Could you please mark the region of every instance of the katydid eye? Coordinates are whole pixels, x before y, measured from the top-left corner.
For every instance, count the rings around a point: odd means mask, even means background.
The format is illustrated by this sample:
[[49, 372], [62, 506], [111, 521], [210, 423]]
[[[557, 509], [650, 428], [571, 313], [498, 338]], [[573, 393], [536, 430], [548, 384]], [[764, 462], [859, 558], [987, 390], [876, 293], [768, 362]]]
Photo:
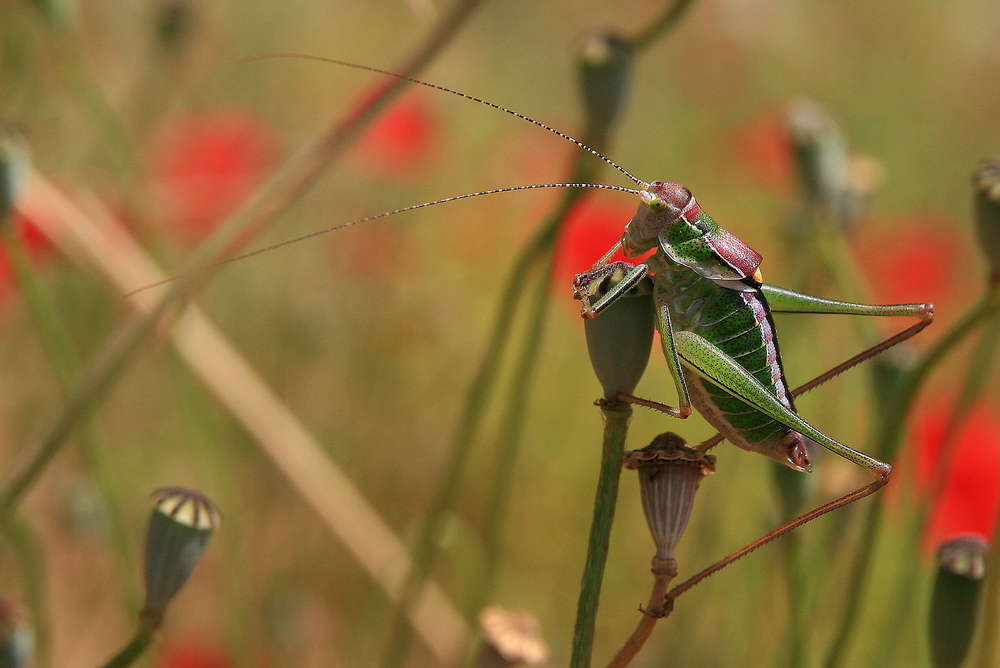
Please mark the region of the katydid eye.
[[649, 201], [648, 206], [650, 210], [654, 213], [660, 213], [666, 209], [666, 202], [661, 198], [657, 197]]

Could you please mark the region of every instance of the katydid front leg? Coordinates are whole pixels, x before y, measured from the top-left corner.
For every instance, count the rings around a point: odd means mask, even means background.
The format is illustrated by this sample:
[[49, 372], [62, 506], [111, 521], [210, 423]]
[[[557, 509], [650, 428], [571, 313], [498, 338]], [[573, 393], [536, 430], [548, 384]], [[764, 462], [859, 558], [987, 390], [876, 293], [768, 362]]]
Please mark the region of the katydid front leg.
[[[647, 264], [632, 265], [626, 262], [619, 261], [608, 264], [596, 266], [592, 269], [577, 276], [574, 281], [574, 297], [583, 301], [582, 316], [588, 319], [596, 317], [618, 299], [644, 288], [643, 280], [650, 272]], [[675, 408], [658, 402], [652, 402], [622, 393], [617, 397], [621, 400], [647, 406], [681, 419], [689, 417], [692, 412], [690, 395], [673, 339], [673, 329], [671, 325], [669, 306], [662, 298], [657, 298], [654, 288], [654, 300], [656, 304], [656, 324], [661, 337], [661, 345], [678, 393], [679, 407]]]

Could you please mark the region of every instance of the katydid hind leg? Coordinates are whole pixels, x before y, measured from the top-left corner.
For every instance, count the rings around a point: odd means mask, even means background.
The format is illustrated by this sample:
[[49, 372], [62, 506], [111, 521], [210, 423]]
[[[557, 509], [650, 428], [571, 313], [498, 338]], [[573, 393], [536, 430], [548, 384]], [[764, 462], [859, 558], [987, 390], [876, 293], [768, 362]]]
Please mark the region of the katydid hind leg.
[[[716, 346], [697, 334], [690, 332], [675, 332], [673, 338], [676, 350], [686, 366], [699, 376], [720, 387], [781, 424], [805, 436], [838, 455], [861, 466], [881, 478], [887, 477], [890, 469], [889, 465], [836, 441], [813, 426], [777, 399], [762, 383]], [[775, 453], [760, 451], [777, 459]]]
[[665, 609], [672, 610], [674, 600], [706, 578], [775, 539], [803, 525], [828, 513], [864, 498], [876, 492], [888, 482], [888, 476], [878, 475], [874, 481], [858, 489], [808, 512], [788, 522], [757, 539], [701, 571], [667, 592]]

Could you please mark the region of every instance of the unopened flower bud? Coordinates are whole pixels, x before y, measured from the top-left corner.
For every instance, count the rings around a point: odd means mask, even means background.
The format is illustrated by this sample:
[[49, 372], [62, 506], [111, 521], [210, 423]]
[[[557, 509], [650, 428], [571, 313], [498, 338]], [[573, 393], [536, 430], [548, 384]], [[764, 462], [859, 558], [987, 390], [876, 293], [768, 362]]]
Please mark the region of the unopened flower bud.
[[643, 449], [625, 452], [624, 467], [638, 471], [643, 510], [657, 550], [654, 560], [654, 572], [661, 568], [670, 576], [676, 573], [675, 549], [685, 529], [692, 510], [694, 496], [701, 479], [715, 471], [715, 457], [689, 447], [680, 436], [671, 432], [666, 432], [655, 437], [651, 444]]
[[537, 617], [530, 612], [511, 612], [495, 605], [482, 610], [479, 616], [479, 623], [483, 637], [483, 644], [478, 663], [478, 668], [511, 668], [515, 666], [540, 664], [547, 661], [549, 653], [548, 648], [541, 636]]
[[842, 219], [846, 182], [847, 148], [838, 124], [824, 108], [813, 100], [801, 99], [789, 104], [786, 114], [786, 122], [795, 150], [796, 161], [802, 186], [808, 199], [812, 202], [827, 207], [828, 211], [838, 219]]
[[155, 23], [155, 30], [163, 46], [171, 50], [180, 48], [192, 30], [195, 17], [195, 8], [191, 0], [162, 0], [156, 8]]
[[938, 550], [936, 558], [939, 565], [934, 583], [929, 620], [929, 638], [933, 668], [958, 668], [962, 663], [969, 649], [976, 623], [978, 599], [985, 573], [989, 547], [977, 536], [966, 536], [943, 543]]
[[1000, 283], [1000, 158], [982, 161], [973, 178], [975, 197], [976, 219], [981, 247], [990, 266], [990, 279], [992, 283]]
[[20, 668], [32, 665], [32, 660], [34, 640], [30, 629], [23, 619], [18, 604], [6, 599], [0, 599], [0, 668]]
[[604, 133], [614, 123], [626, 99], [630, 78], [633, 49], [625, 40], [613, 34], [603, 33], [589, 37], [581, 50], [579, 57], [579, 68], [585, 107], [587, 114], [587, 128]]
[[159, 489], [153, 496], [154, 506], [148, 525], [145, 549], [145, 575], [146, 601], [142, 616], [144, 622], [154, 628], [159, 625], [164, 610], [189, 577], [199, 561], [213, 532], [219, 524], [219, 515], [213, 504], [198, 492], [180, 488]]
[[27, 145], [22, 136], [14, 131], [6, 128], [0, 128], [0, 224], [9, 225], [9, 215], [15, 207], [22, 191], [26, 178], [30, 160]]

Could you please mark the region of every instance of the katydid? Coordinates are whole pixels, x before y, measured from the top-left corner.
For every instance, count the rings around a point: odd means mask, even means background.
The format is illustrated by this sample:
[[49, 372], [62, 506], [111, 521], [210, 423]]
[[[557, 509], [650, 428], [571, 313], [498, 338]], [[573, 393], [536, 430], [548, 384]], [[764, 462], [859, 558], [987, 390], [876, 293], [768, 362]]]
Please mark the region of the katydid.
[[[818, 510], [826, 512], [874, 492], [887, 481], [891, 466], [828, 437], [798, 415], [784, 373], [771, 312], [789, 312], [918, 317], [920, 321], [904, 331], [845, 362], [796, 392], [802, 392], [916, 334], [933, 320], [932, 304], [869, 305], [823, 299], [762, 283], [761, 256], [711, 219], [684, 185], [657, 181], [645, 183], [604, 155], [564, 133], [508, 108], [444, 87], [370, 67], [332, 59], [296, 54], [270, 54], [257, 57], [294, 57], [318, 60], [400, 78], [480, 103], [539, 126], [592, 153], [631, 179], [639, 188], [589, 183], [553, 183], [515, 186], [460, 195], [400, 208], [321, 230], [226, 260], [235, 261], [315, 236], [379, 218], [455, 200], [525, 189], [579, 187], [622, 191], [637, 195], [642, 200], [634, 217], [627, 223], [620, 241], [589, 270], [577, 276], [573, 287], [575, 296], [583, 301], [582, 316], [591, 319], [649, 276], [662, 348], [680, 400], [676, 408], [622, 394], [618, 398], [655, 408], [684, 419], [696, 408], [727, 440], [744, 449], [760, 453], [798, 471], [811, 470], [803, 436], [870, 471], [877, 481]], [[608, 261], [620, 247], [628, 258], [656, 251], [640, 265]]]
[[[618, 242], [595, 266], [575, 278], [574, 291], [583, 304], [582, 316], [592, 319], [650, 273], [661, 345], [680, 400], [676, 408], [627, 396], [620, 398], [649, 406], [681, 419], [690, 416], [692, 404], [727, 440], [746, 450], [757, 452], [799, 471], [811, 470], [803, 436], [870, 471], [884, 484], [891, 466], [828, 437], [797, 415], [785, 376], [771, 312], [787, 312], [919, 317], [921, 322], [851, 361], [851, 366], [920, 331], [933, 320], [932, 304], [869, 305], [827, 300], [765, 284], [759, 268], [762, 257], [739, 239], [720, 227], [700, 206], [689, 190], [681, 184], [654, 181], [640, 192], [641, 204]], [[635, 266], [624, 262], [606, 263], [619, 247], [628, 258], [656, 249], [646, 261]]]

